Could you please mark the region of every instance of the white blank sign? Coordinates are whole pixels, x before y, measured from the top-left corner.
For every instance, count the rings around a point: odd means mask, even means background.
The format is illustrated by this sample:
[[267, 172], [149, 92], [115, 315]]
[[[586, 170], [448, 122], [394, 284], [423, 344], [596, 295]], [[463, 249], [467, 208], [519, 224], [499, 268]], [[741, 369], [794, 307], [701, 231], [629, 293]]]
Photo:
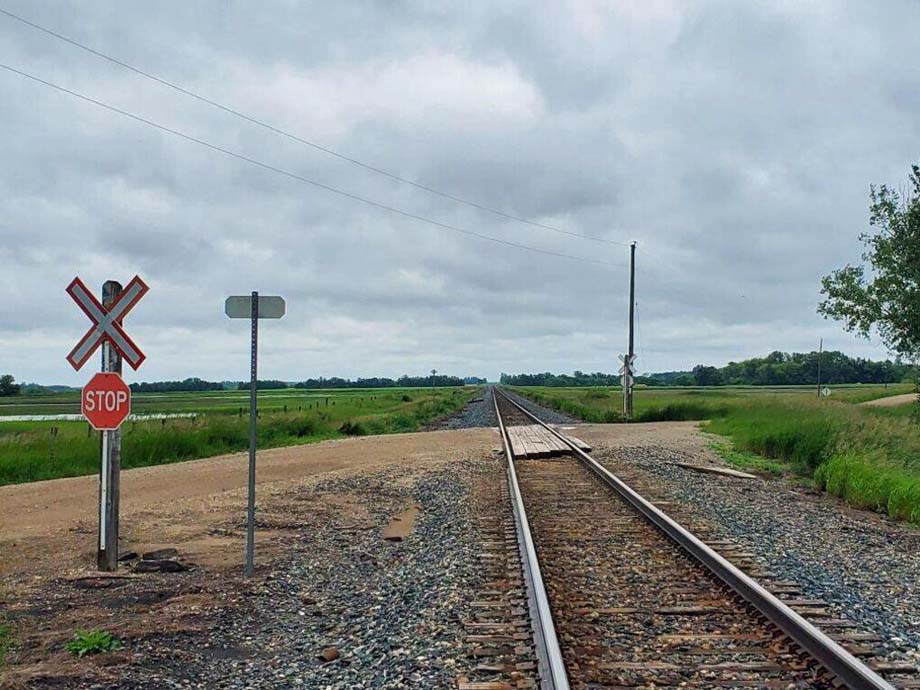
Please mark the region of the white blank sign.
[[[258, 318], [263, 319], [277, 319], [285, 316], [285, 300], [279, 296], [259, 296], [258, 298]], [[252, 315], [252, 298], [249, 294], [245, 296], [234, 296], [228, 297], [225, 303], [225, 312], [228, 317], [250, 319]]]

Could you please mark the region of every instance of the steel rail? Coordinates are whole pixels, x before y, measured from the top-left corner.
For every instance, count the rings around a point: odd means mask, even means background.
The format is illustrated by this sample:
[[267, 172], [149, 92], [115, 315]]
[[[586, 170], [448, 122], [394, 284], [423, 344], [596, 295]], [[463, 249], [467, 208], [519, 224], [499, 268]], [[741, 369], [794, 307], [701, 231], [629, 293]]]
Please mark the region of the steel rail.
[[537, 554], [515, 468], [515, 463], [509, 436], [499, 410], [497, 399], [493, 394], [493, 402], [507, 462], [507, 473], [518, 544], [523, 570], [529, 610], [534, 637], [541, 690], [569, 690], [570, 686], [557, 636]]
[[896, 690], [892, 685], [749, 576], [726, 559], [634, 490], [595, 460], [564, 435], [538, 418], [503, 392], [493, 389], [499, 395], [526, 415], [552, 433], [570, 447], [577, 457], [644, 517], [720, 580], [755, 608], [840, 680], [849, 690]]

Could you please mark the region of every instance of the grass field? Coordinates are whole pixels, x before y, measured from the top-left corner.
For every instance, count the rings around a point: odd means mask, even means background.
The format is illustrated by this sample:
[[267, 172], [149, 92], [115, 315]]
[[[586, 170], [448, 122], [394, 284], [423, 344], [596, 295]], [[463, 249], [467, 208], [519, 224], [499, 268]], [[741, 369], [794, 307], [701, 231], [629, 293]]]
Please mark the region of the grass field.
[[[854, 404], [889, 395], [910, 393], [911, 385], [861, 386], [835, 387], [830, 399], [817, 400], [813, 388], [764, 388], [636, 389], [635, 404], [636, 421], [707, 420], [704, 430], [730, 438], [733, 445], [714, 444], [716, 450], [733, 464], [772, 473], [785, 471], [812, 478], [819, 487], [845, 499], [851, 505], [887, 513], [898, 519], [920, 523], [920, 426], [914, 417], [915, 405], [885, 408], [867, 407]], [[533, 388], [513, 389], [544, 404], [591, 422], [621, 422], [622, 393], [619, 389], [589, 388]]]
[[[132, 393], [132, 412], [139, 414], [158, 413], [209, 413], [228, 414], [248, 411], [249, 389], [241, 391], [236, 390], [180, 393]], [[259, 406], [261, 411], [270, 412], [320, 406], [324, 406], [326, 400], [361, 400], [377, 396], [381, 397], [391, 394], [399, 396], [407, 392], [432, 390], [425, 388], [388, 388], [384, 389], [341, 389], [319, 390], [293, 389], [265, 390], [259, 391]], [[0, 398], [0, 416], [60, 414], [80, 414], [79, 391], [57, 394]], [[461, 390], [459, 387], [433, 390]]]
[[[463, 407], [479, 391], [479, 387], [411, 389], [287, 390], [259, 391], [259, 448], [286, 446], [346, 436], [414, 431]], [[125, 468], [153, 465], [244, 450], [248, 447], [248, 392], [227, 391], [214, 393], [162, 394], [135, 395], [132, 401], [133, 413], [198, 413], [194, 419], [186, 418], [127, 422], [123, 425], [122, 462]], [[31, 421], [27, 422], [0, 422], [0, 485], [96, 473], [99, 461], [99, 435], [84, 422]], [[75, 393], [36, 398], [21, 397], [4, 400], [0, 408], [5, 415], [79, 413], [79, 399]]]

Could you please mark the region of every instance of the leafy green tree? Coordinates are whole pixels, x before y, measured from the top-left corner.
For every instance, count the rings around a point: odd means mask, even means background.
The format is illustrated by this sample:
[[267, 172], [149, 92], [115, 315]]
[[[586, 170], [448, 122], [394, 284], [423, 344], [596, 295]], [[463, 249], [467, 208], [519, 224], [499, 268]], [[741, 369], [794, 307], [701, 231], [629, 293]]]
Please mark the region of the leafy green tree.
[[696, 385], [701, 386], [717, 386], [722, 384], [722, 377], [720, 371], [716, 367], [710, 366], [698, 365], [693, 368], [692, 372]]
[[16, 384], [13, 375], [8, 374], [0, 376], [0, 397], [12, 396], [20, 394], [20, 385]]
[[818, 305], [818, 312], [826, 318], [842, 321], [845, 329], [867, 338], [874, 326], [888, 348], [911, 360], [920, 359], [920, 166], [913, 165], [910, 179], [911, 189], [903, 195], [885, 185], [870, 188], [870, 226], [873, 230], [859, 236], [865, 247], [861, 265], [847, 265], [822, 279], [822, 294], [827, 297]]

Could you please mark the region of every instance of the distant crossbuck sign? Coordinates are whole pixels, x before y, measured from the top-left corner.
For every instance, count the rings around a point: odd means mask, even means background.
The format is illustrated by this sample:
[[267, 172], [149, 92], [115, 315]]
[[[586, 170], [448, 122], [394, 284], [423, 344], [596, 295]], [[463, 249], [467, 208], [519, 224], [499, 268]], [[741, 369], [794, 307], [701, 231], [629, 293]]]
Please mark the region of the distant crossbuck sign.
[[124, 330], [121, 324], [123, 319], [128, 313], [149, 290], [148, 286], [136, 275], [107, 310], [79, 278], [74, 278], [66, 290], [91, 321], [93, 325], [67, 357], [68, 362], [77, 370], [81, 368], [103, 342], [108, 341], [120, 353], [124, 360], [135, 370], [144, 362], [145, 356]]

